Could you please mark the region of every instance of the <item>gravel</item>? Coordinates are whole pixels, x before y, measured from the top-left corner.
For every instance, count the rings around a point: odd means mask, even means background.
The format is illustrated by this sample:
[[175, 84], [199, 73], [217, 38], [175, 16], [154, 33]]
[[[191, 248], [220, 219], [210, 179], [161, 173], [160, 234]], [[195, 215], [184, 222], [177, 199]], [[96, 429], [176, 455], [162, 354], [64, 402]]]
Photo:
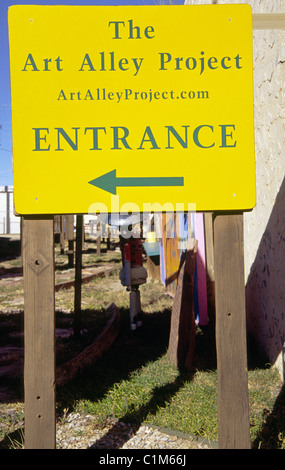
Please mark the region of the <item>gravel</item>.
[[112, 419], [108, 419], [103, 423], [99, 425], [96, 421], [95, 417], [89, 414], [70, 413], [65, 420], [58, 424], [57, 429], [57, 448], [66, 449], [148, 449], [209, 449], [215, 447], [205, 440], [185, 435], [181, 433], [176, 433], [170, 430], [164, 430], [155, 427], [144, 425], [138, 426]]
[[[98, 423], [98, 419], [94, 415], [75, 412], [72, 412], [63, 418], [58, 419], [56, 427], [56, 449], [63, 449], [150, 449], [209, 449], [217, 447], [215, 443], [211, 443], [198, 437], [187, 435], [181, 433], [152, 426], [144, 425], [136, 425], [109, 418], [102, 423]], [[2, 435], [2, 441], [0, 438], [0, 448], [23, 448], [24, 411], [24, 407], [23, 403], [0, 404], [0, 431]], [[20, 431], [16, 436], [15, 432], [16, 430]], [[6, 436], [4, 440], [4, 433]]]

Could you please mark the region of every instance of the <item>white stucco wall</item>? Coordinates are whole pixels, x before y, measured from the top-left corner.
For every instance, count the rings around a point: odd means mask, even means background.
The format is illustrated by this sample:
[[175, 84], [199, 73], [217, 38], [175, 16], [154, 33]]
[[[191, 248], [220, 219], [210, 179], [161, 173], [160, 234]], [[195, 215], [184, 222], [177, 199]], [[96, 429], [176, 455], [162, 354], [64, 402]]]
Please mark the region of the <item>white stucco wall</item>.
[[[285, 150], [284, 139], [285, 131], [284, 117], [285, 43], [285, 29], [263, 30], [253, 30], [253, 35], [255, 139], [256, 173], [257, 203], [253, 211], [244, 214], [244, 242], [246, 298], [248, 331], [253, 334], [267, 355], [271, 364], [275, 363], [284, 379], [285, 307]], [[186, 0], [185, 4], [193, 5], [204, 4], [246, 3], [251, 5], [253, 14], [266, 14], [285, 13], [285, 0], [216, 0]]]

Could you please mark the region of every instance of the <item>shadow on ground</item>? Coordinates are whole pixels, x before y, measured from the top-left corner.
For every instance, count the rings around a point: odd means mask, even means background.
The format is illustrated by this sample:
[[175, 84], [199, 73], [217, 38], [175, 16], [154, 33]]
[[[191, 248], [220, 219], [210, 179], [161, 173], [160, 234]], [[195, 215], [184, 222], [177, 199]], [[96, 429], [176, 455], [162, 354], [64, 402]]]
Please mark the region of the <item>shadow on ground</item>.
[[[99, 361], [71, 382], [57, 390], [57, 408], [59, 416], [67, 409], [71, 412], [79, 400], [84, 399], [92, 401], [100, 400], [114, 384], [127, 379], [131, 373], [148, 363], [154, 361], [166, 353], [168, 346], [171, 315], [171, 310], [143, 315], [143, 326], [132, 336], [129, 329], [129, 311], [121, 309], [122, 324], [119, 335], [111, 347]], [[166, 406], [172, 398], [187, 381], [191, 380], [193, 374], [181, 372], [173, 382], [154, 389], [149, 401], [137, 410], [129, 410], [120, 420], [132, 423], [133, 430], [137, 430], [149, 413], [155, 413], [156, 409]], [[279, 448], [279, 433], [285, 430], [285, 394], [284, 386], [277, 399], [273, 410], [267, 417], [260, 434], [253, 444], [253, 448], [257, 448], [261, 440], [264, 448]], [[194, 370], [212, 370], [216, 368], [214, 330], [213, 325], [197, 330], [196, 341], [196, 348], [194, 360]], [[265, 366], [265, 362], [256, 354], [255, 345], [251, 343], [249, 349], [249, 362], [251, 368]], [[8, 448], [11, 444], [11, 440], [16, 441], [22, 436], [23, 430], [19, 429], [0, 442], [0, 448]], [[20, 376], [17, 380], [10, 381], [18, 400], [23, 400], [23, 380]], [[96, 448], [100, 448], [100, 440], [96, 444]], [[116, 425], [109, 431], [111, 435]], [[105, 441], [108, 436], [103, 436]]]
[[281, 438], [281, 433], [285, 431], [285, 386], [284, 384], [275, 402], [272, 412], [267, 414], [267, 416], [263, 426], [261, 430], [253, 443], [253, 448], [268, 449], [276, 449], [281, 448], [282, 441]]

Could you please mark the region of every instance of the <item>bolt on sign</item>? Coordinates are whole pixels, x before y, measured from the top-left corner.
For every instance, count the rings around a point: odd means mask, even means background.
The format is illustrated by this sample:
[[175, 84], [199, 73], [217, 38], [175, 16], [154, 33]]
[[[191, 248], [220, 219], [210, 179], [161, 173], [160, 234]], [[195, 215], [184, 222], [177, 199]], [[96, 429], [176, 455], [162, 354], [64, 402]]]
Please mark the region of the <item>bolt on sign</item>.
[[189, 204], [196, 204], [196, 210], [249, 210], [255, 206], [255, 168], [254, 143], [252, 45], [252, 13], [249, 5], [158, 6], [42, 6], [16, 5], [9, 8], [9, 23], [15, 211], [21, 215], [38, 214], [87, 213], [95, 207], [102, 212], [148, 211], [158, 206], [164, 210], [171, 206], [186, 210]]

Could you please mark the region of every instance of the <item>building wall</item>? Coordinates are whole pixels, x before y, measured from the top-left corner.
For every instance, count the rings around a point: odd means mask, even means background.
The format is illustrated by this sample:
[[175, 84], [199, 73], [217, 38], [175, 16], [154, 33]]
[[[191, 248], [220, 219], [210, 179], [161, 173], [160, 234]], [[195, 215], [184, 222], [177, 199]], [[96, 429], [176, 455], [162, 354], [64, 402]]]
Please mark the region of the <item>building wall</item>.
[[[14, 214], [13, 186], [0, 186], [0, 234], [20, 234], [20, 217], [16, 217]], [[9, 201], [6, 199], [9, 198]]]
[[[284, 379], [284, 356], [282, 352], [285, 339], [285, 187], [284, 102], [285, 54], [285, 29], [259, 30], [254, 29], [253, 34], [255, 139], [257, 204], [254, 210], [244, 215], [244, 240], [246, 299], [248, 331], [253, 334], [268, 357], [271, 364], [275, 363]], [[268, 14], [285, 13], [285, 0], [186, 0], [185, 4], [193, 5], [204, 4], [246, 3], [251, 5], [253, 14]]]

